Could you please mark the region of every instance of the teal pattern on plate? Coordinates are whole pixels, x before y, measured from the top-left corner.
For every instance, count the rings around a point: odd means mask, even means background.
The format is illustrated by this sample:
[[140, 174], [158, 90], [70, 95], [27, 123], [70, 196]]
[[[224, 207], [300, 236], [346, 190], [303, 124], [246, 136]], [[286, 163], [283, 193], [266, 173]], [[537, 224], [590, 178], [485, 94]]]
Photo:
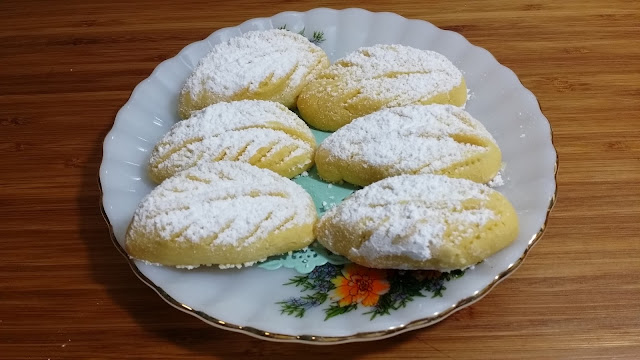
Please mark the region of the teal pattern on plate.
[[[316, 242], [307, 248], [290, 253], [271, 257], [257, 266], [264, 269], [273, 270], [278, 269], [282, 267], [291, 268], [302, 274], [309, 274], [315, 267], [330, 263], [336, 265], [345, 264], [349, 262], [346, 258], [332, 253]], [[331, 184], [324, 181], [319, 177], [314, 166], [310, 171], [293, 179], [293, 181], [303, 187], [311, 196], [314, 202], [317, 211], [320, 217], [328, 210], [338, 204], [345, 198], [360, 187], [345, 183], [341, 184]], [[332, 133], [312, 129], [312, 132], [318, 145]]]
[[305, 249], [292, 252], [291, 254], [287, 254], [271, 257], [266, 261], [258, 265], [259, 267], [270, 270], [275, 270], [282, 267], [291, 268], [302, 274], [308, 274], [318, 266], [324, 265], [328, 263], [338, 265], [349, 263], [349, 260], [341, 256], [332, 253], [316, 242]]

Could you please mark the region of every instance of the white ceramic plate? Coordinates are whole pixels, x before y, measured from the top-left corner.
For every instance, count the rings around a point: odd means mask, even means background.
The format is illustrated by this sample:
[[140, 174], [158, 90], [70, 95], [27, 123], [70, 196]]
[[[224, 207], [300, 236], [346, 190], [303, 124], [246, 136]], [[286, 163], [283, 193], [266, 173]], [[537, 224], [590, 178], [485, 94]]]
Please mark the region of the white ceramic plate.
[[[374, 13], [359, 9], [336, 10], [315, 9], [307, 12], [284, 12], [269, 18], [252, 19], [236, 27], [220, 29], [206, 39], [188, 45], [176, 56], [161, 63], [152, 74], [135, 88], [129, 100], [118, 113], [113, 127], [104, 142], [104, 155], [100, 170], [103, 210], [118, 248], [122, 250], [126, 228], [138, 203], [154, 186], [145, 173], [148, 156], [155, 143], [177, 120], [177, 96], [185, 80], [199, 60], [214, 45], [247, 31], [283, 27], [297, 32], [303, 29], [308, 37], [315, 31], [323, 31], [325, 40], [320, 45], [333, 61], [358, 47], [384, 43], [396, 43], [441, 52], [463, 71], [471, 96], [465, 108], [492, 133], [502, 150], [506, 168], [504, 172], [505, 184], [497, 189], [511, 200], [519, 215], [520, 235], [512, 245], [478, 265], [460, 278], [448, 282], [441, 297], [432, 297], [427, 290], [424, 297], [415, 297], [402, 307], [391, 309], [388, 314], [371, 318], [371, 307], [355, 303], [349, 312], [326, 319], [331, 298], [321, 306], [292, 300], [315, 291], [303, 292], [301, 287], [284, 284], [298, 274], [292, 269], [267, 270], [257, 267], [229, 270], [203, 268], [190, 271], [147, 265], [141, 262], [130, 260], [134, 272], [172, 305], [212, 325], [270, 340], [318, 343], [334, 343], [378, 339], [433, 324], [483, 296], [502, 279], [513, 272], [542, 233], [550, 210], [555, 200], [557, 158], [548, 121], [543, 115], [533, 94], [524, 87], [512, 71], [498, 63], [489, 52], [471, 44], [459, 34], [442, 30], [425, 21], [407, 19], [392, 13]], [[306, 310], [301, 318], [283, 312], [285, 303]], [[335, 279], [344, 276], [344, 272], [326, 275]]]

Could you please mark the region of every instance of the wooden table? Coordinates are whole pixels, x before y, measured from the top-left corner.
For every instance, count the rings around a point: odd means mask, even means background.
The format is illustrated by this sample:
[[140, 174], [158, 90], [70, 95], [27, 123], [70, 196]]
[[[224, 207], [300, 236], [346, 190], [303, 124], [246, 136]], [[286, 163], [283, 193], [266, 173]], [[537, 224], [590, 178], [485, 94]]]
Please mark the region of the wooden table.
[[126, 359], [246, 358], [295, 359], [368, 358], [489, 359], [640, 358], [640, 3], [626, 0], [592, 1], [410, 1], [325, 1], [320, 5], [337, 8], [364, 7], [376, 11], [393, 11], [407, 17], [427, 20], [442, 28], [458, 31], [473, 43], [489, 50], [499, 61], [515, 71], [525, 86], [534, 92], [553, 127], [560, 161], [558, 202], [550, 218], [547, 232], [521, 268], [482, 300], [434, 326], [381, 341], [325, 347], [272, 343], [217, 329], [170, 307], [137, 279], [113, 245], [99, 210], [97, 174], [102, 154], [102, 140], [134, 86], [148, 75], [160, 61], [173, 56], [182, 48], [221, 27], [232, 26], [252, 17], [267, 16], [286, 10], [305, 10], [318, 6], [311, 1], [167, 1], [162, 0], [113, 3], [109, 1], [5, 1], [0, 2], [0, 320], [0, 359]]

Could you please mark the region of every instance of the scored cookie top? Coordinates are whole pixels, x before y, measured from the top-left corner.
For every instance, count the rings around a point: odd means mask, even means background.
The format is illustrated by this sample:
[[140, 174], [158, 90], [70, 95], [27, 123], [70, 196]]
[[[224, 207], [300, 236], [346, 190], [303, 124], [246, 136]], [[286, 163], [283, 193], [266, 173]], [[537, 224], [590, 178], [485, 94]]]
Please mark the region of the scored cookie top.
[[[192, 112], [190, 118], [176, 123], [165, 137], [176, 141], [190, 139], [206, 134], [215, 135], [228, 131], [249, 128], [270, 128], [285, 131], [295, 137], [310, 143], [314, 143], [315, 139], [309, 128], [297, 115], [281, 104], [272, 101], [254, 100], [243, 100], [239, 101], [217, 103], [200, 110]], [[170, 146], [170, 144], [165, 144], [161, 141], [158, 146]]]
[[[342, 229], [352, 229], [362, 236], [361, 243], [350, 250], [352, 255], [373, 259], [387, 255], [401, 255], [420, 261], [432, 258], [432, 249], [441, 245], [447, 241], [460, 241], [463, 236], [468, 236], [495, 218], [496, 214], [484, 205], [494, 191], [487, 186], [463, 179], [457, 179], [439, 175], [423, 175], [403, 175], [385, 179], [357, 191], [338, 206], [328, 211], [320, 221], [319, 228], [330, 229], [325, 223], [339, 224]], [[333, 241], [341, 241], [329, 230], [317, 236], [331, 248]]]
[[280, 176], [270, 170], [262, 169], [245, 163], [224, 161], [213, 163], [204, 163], [179, 173], [163, 182], [142, 200], [135, 213], [131, 227], [131, 232], [140, 232], [169, 241], [177, 241], [206, 242], [210, 245], [229, 245], [241, 247], [266, 238], [269, 234], [314, 221], [316, 215], [311, 198], [304, 189], [290, 180]]
[[243, 90], [254, 91], [265, 81], [275, 81], [288, 77], [290, 87], [298, 87], [317, 63], [322, 50], [303, 36], [286, 30], [272, 29], [264, 31], [252, 31], [230, 39], [226, 42], [218, 44], [201, 60], [185, 84], [183, 92], [189, 92], [192, 96], [205, 90], [222, 97], [229, 97]]
[[359, 93], [351, 101], [358, 101], [363, 98], [374, 99], [392, 99], [385, 107], [401, 106], [427, 99], [439, 93], [446, 93], [462, 83], [463, 77], [461, 72], [443, 55], [433, 51], [423, 50], [401, 45], [377, 45], [361, 48], [339, 60], [322, 73], [318, 78], [340, 78], [343, 92], [351, 92], [355, 90]]
[[465, 111], [452, 105], [413, 105], [403, 107], [384, 109], [357, 119], [341, 128], [320, 144], [319, 152], [326, 152], [329, 161], [335, 160], [355, 162], [382, 169], [389, 175], [420, 172], [431, 173], [448, 167], [467, 158], [471, 155], [486, 151], [489, 144], [495, 145], [495, 140], [482, 124]]
[[[158, 143], [153, 149], [150, 160], [150, 173], [160, 178], [160, 173], [169, 173], [188, 168], [204, 158], [212, 161], [223, 160], [230, 160], [256, 163], [262, 159], [274, 162], [275, 167], [277, 161], [284, 162], [303, 153], [309, 154], [309, 161], [303, 165], [308, 165], [315, 147], [315, 140], [308, 126], [291, 111], [279, 103], [256, 100], [218, 103], [192, 113], [191, 118], [177, 123], [171, 129]], [[280, 154], [278, 159], [271, 157], [276, 153]]]

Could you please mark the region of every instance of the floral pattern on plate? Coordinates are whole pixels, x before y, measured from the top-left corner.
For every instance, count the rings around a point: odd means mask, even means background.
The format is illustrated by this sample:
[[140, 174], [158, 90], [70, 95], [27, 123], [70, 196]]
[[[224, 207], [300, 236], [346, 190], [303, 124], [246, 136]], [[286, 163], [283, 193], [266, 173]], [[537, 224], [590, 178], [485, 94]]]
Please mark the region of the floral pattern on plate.
[[371, 269], [353, 263], [338, 265], [327, 263], [313, 269], [310, 273], [293, 277], [285, 285], [293, 285], [300, 288], [305, 295], [298, 297], [293, 297], [277, 303], [281, 306], [281, 313], [302, 318], [308, 310], [329, 303], [324, 307], [325, 321], [333, 317], [353, 311], [361, 307], [370, 308], [363, 314], [370, 315], [370, 320], [374, 320], [377, 316], [389, 315], [395, 310], [406, 307], [408, 303], [419, 297], [426, 297], [425, 293], [431, 293], [431, 297], [441, 297], [446, 289], [445, 283], [463, 276], [465, 270], [456, 270], [449, 272]]

